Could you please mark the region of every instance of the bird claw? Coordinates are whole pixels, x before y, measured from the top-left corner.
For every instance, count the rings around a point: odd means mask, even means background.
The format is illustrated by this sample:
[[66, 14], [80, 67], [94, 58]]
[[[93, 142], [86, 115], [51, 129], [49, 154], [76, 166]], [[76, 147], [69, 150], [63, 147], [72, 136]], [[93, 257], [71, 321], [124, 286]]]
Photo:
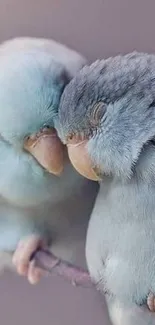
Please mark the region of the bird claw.
[[71, 281], [72, 285], [72, 286], [77, 287], [77, 283], [73, 280]]
[[44, 245], [43, 239], [39, 236], [34, 234], [27, 237], [20, 241], [13, 256], [13, 257], [12, 261], [16, 268], [18, 274], [21, 275], [26, 276], [31, 284], [35, 284], [39, 282], [42, 276], [45, 272], [39, 268], [35, 265], [35, 262], [31, 257], [35, 251], [39, 248], [42, 248]]

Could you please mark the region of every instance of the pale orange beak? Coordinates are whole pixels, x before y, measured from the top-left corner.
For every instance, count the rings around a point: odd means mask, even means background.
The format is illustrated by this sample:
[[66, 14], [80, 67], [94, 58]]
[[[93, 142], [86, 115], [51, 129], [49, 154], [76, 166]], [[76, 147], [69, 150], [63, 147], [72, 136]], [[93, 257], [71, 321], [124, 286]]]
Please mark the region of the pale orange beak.
[[86, 149], [87, 140], [81, 142], [76, 144], [70, 143], [67, 144], [68, 151], [68, 155], [71, 162], [75, 169], [83, 176], [91, 180], [98, 181], [100, 180], [92, 166], [92, 162], [90, 158]]
[[54, 128], [47, 128], [45, 127], [36, 134], [32, 135], [29, 137], [25, 139], [24, 145], [24, 149], [30, 153], [31, 153], [33, 157], [37, 160], [40, 165], [45, 168], [48, 172], [58, 176], [62, 173], [64, 166], [64, 151], [65, 147], [61, 142]]

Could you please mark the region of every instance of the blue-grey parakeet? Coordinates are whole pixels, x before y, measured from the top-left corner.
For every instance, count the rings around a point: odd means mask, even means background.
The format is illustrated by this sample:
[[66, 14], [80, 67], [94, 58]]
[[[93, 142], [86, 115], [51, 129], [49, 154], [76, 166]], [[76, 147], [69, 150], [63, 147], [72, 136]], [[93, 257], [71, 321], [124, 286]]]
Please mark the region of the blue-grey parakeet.
[[65, 147], [61, 142], [54, 127], [54, 120], [57, 114], [60, 97], [67, 83], [86, 62], [82, 56], [66, 47], [51, 40], [22, 38], [8, 41], [1, 45], [0, 50], [0, 268], [10, 263], [10, 253], [14, 251], [13, 262], [18, 272], [22, 275], [26, 275], [31, 283], [35, 283], [40, 279], [41, 271], [33, 265], [33, 261], [29, 262], [32, 253], [41, 246], [52, 243], [52, 252], [75, 263], [78, 247], [84, 248], [85, 231], [96, 193], [96, 187], [92, 182], [88, 182], [75, 171], [69, 162]]
[[67, 144], [70, 159], [77, 170], [88, 178], [100, 181], [100, 189], [90, 221], [87, 235], [86, 254], [89, 271], [97, 286], [106, 296], [112, 322], [116, 325], [155, 325], [155, 314], [151, 311], [155, 310], [154, 300], [155, 290], [155, 56], [147, 54], [134, 52], [123, 56], [119, 56], [105, 60], [99, 60], [89, 66], [84, 67], [66, 87], [61, 98], [59, 109], [59, 135], [65, 145]]

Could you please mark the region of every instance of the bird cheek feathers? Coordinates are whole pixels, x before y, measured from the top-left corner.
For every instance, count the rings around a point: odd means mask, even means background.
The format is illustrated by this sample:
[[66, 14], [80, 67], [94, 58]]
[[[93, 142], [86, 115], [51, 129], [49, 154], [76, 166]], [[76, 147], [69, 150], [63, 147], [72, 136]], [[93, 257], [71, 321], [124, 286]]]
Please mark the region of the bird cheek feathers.
[[64, 163], [65, 155], [64, 156], [65, 147], [62, 143], [58, 137], [56, 132], [54, 128], [44, 128], [41, 130], [36, 134], [31, 135], [25, 139], [24, 145], [24, 149], [30, 153], [37, 161], [38, 163], [50, 173], [55, 174], [53, 175], [59, 176], [62, 172], [64, 167]]

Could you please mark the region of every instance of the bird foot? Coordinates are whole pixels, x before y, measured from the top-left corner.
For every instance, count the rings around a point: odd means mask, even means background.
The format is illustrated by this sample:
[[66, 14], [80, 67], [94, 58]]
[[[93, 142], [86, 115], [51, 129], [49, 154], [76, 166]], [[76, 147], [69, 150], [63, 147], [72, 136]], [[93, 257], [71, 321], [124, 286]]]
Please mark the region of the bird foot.
[[31, 258], [37, 249], [41, 248], [45, 248], [45, 244], [43, 238], [39, 237], [41, 236], [35, 235], [33, 234], [21, 240], [20, 241], [13, 256], [13, 257], [12, 261], [16, 268], [18, 274], [24, 276], [26, 276], [28, 280], [31, 284], [37, 284], [40, 280], [41, 278], [46, 272], [36, 266], [35, 261]]

